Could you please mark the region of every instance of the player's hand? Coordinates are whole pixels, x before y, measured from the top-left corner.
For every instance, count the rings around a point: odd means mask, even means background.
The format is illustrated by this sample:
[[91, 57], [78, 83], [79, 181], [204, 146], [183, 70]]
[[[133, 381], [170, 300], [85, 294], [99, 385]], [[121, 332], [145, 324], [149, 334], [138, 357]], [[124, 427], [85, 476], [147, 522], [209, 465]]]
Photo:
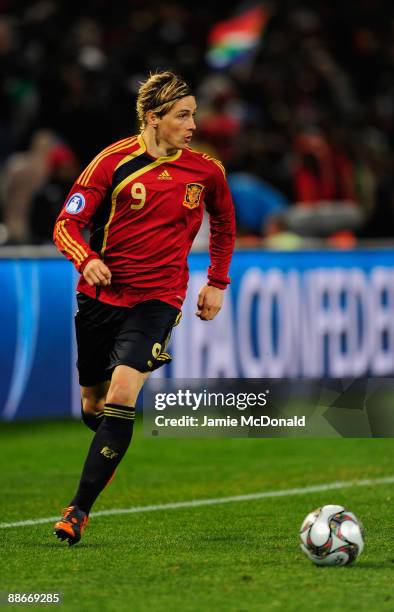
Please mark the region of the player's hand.
[[111, 273], [108, 267], [104, 263], [101, 259], [91, 259], [87, 264], [83, 271], [83, 276], [90, 286], [106, 286], [111, 284]]
[[218, 288], [209, 285], [205, 285], [199, 290], [196, 315], [202, 320], [213, 320], [222, 307], [224, 295], [224, 291]]

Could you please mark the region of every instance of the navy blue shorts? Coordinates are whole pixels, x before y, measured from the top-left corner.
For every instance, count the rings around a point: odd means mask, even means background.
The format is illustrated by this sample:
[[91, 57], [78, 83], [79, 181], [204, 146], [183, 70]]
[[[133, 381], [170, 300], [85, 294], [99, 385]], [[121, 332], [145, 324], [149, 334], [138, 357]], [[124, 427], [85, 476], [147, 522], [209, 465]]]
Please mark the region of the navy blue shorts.
[[142, 302], [131, 308], [110, 305], [80, 293], [77, 294], [78, 308], [75, 321], [78, 355], [77, 365], [79, 373], [79, 381], [81, 386], [92, 386], [110, 379], [116, 365], [127, 365], [141, 372], [150, 372], [171, 361], [171, 357], [165, 351], [173, 327], [178, 324], [181, 317], [180, 310], [160, 300], [150, 300]]

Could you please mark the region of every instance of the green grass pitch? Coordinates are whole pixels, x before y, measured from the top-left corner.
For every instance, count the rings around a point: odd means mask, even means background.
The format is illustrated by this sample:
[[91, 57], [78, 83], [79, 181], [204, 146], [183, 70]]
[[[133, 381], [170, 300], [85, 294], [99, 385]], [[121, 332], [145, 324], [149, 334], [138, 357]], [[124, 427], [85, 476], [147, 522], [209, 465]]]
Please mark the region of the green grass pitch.
[[[386, 484], [223, 504], [92, 518], [81, 543], [71, 548], [53, 538], [51, 523], [0, 529], [0, 592], [61, 592], [63, 599], [62, 610], [155, 611], [187, 611], [330, 610], [394, 610], [393, 484]], [[393, 440], [342, 439], [306, 440], [220, 439], [200, 440], [144, 438], [139, 424], [130, 449], [115, 478], [96, 503], [94, 511], [245, 494], [347, 480], [384, 477], [394, 475]], [[1, 523], [56, 516], [71, 498], [78, 480], [82, 462], [92, 435], [82, 424], [75, 422], [46, 423], [0, 425]], [[366, 531], [366, 548], [354, 566], [339, 568], [319, 568], [312, 565], [298, 548], [298, 529], [305, 515], [317, 506], [329, 503], [344, 504], [363, 520]]]

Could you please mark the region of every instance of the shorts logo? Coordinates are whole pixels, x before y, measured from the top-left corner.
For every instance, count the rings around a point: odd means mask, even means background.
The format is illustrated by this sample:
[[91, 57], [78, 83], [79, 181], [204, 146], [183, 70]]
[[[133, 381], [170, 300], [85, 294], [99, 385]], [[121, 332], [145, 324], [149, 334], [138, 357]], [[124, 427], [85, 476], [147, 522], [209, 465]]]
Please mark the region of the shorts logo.
[[76, 193], [71, 196], [66, 205], [66, 211], [71, 214], [76, 214], [80, 212], [84, 209], [85, 205], [85, 199], [83, 195], [79, 193]]
[[191, 209], [198, 207], [200, 203], [201, 197], [204, 187], [204, 185], [197, 183], [187, 183], [183, 203], [183, 205]]

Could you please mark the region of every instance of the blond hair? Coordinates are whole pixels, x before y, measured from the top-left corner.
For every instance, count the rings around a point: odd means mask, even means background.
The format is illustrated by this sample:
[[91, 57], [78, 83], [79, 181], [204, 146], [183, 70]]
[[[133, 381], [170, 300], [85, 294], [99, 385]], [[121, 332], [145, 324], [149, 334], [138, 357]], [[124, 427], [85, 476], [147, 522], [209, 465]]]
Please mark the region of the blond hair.
[[138, 93], [136, 108], [141, 131], [146, 127], [145, 116], [147, 111], [152, 110], [161, 117], [166, 114], [179, 99], [187, 96], [192, 95], [189, 87], [185, 81], [179, 76], [169, 71], [150, 73], [149, 77], [145, 82], [141, 83]]

